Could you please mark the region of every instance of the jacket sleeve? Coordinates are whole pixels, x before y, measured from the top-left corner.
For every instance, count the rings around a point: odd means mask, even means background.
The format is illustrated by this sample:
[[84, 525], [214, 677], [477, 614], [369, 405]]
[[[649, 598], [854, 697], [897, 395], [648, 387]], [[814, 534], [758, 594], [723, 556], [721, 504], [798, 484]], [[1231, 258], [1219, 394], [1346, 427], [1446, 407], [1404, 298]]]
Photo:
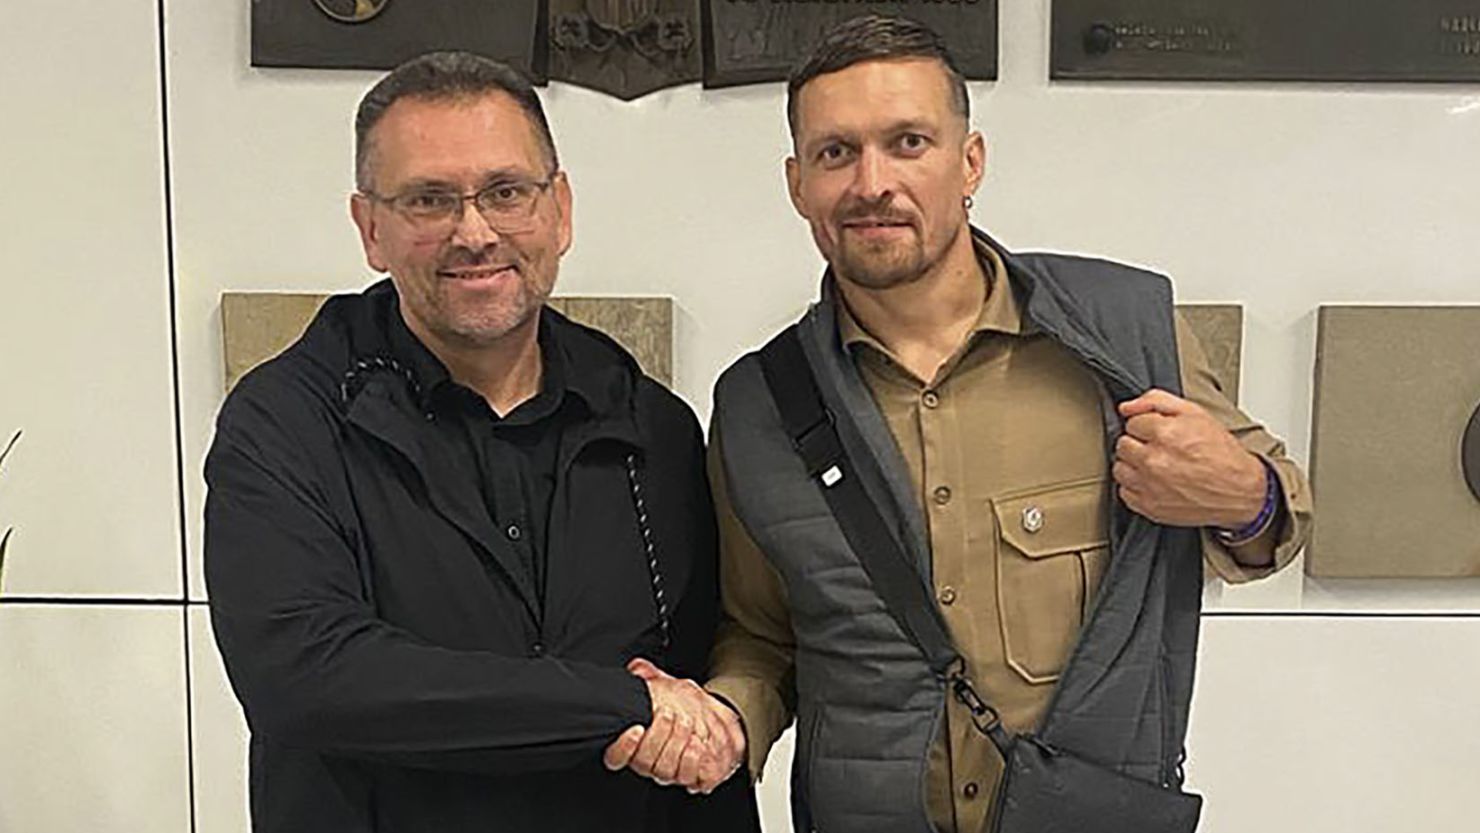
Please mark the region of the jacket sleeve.
[[796, 700], [794, 663], [795, 641], [783, 581], [738, 518], [729, 499], [719, 433], [713, 429], [709, 454], [709, 473], [715, 501], [720, 539], [720, 578], [722, 618], [711, 660], [711, 676], [705, 688], [734, 706], [744, 722], [748, 752], [748, 767], [752, 780], [760, 780], [769, 751], [793, 718]]
[[332, 755], [415, 767], [489, 773], [562, 769], [596, 761], [604, 747], [627, 726], [651, 722], [646, 686], [623, 669], [545, 658], [515, 657], [437, 646], [378, 618], [364, 591], [368, 578], [348, 532], [328, 507], [324, 459], [335, 456], [336, 431], [327, 418], [293, 417], [306, 406], [234, 396], [223, 411], [206, 465], [205, 560], [215, 637], [251, 729], [279, 743]]
[[1314, 513], [1310, 487], [1300, 466], [1288, 457], [1284, 444], [1239, 408], [1224, 392], [1198, 339], [1179, 312], [1175, 318], [1176, 336], [1185, 398], [1200, 405], [1231, 432], [1243, 447], [1266, 462], [1278, 480], [1280, 504], [1273, 520], [1263, 533], [1238, 547], [1231, 547], [1223, 543], [1208, 529], [1201, 530], [1205, 564], [1208, 571], [1231, 583], [1242, 583], [1265, 577], [1287, 566], [1304, 546], [1309, 537]]

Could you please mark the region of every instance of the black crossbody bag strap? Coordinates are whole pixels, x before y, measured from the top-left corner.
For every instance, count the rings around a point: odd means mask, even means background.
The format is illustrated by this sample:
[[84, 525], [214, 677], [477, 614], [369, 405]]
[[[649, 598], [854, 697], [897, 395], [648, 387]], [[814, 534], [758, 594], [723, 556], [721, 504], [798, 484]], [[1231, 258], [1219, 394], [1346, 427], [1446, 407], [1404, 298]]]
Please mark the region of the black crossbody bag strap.
[[1012, 744], [1012, 738], [1003, 728], [997, 711], [976, 693], [966, 673], [965, 662], [950, 637], [943, 620], [916, 568], [911, 564], [858, 477], [839, 438], [832, 413], [826, 407], [801, 344], [798, 329], [793, 324], [759, 352], [763, 374], [787, 431], [811, 478], [817, 481], [832, 514], [892, 617], [925, 656], [934, 672], [947, 682], [956, 698], [970, 710], [976, 727], [991, 740], [1006, 759]]

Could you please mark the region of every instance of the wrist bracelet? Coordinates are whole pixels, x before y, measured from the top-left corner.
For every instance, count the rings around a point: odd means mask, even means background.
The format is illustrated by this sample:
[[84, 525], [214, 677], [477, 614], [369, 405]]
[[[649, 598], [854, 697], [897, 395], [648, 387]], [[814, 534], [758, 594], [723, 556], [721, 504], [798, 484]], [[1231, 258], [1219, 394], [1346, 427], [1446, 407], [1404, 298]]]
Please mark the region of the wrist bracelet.
[[1260, 457], [1266, 476], [1266, 486], [1264, 502], [1258, 515], [1248, 524], [1238, 529], [1217, 528], [1214, 533], [1221, 543], [1228, 546], [1237, 546], [1247, 543], [1265, 532], [1275, 515], [1280, 503], [1280, 490], [1278, 478], [1272, 466]]

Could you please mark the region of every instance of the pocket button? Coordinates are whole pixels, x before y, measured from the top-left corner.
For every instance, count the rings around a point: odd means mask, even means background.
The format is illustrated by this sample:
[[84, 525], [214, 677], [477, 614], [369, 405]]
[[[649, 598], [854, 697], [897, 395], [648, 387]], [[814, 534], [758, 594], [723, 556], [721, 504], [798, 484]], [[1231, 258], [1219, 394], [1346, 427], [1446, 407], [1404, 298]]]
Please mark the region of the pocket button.
[[1022, 511], [1022, 525], [1025, 531], [1029, 533], [1037, 533], [1043, 528], [1045, 520], [1044, 514], [1041, 508], [1037, 506], [1029, 506]]

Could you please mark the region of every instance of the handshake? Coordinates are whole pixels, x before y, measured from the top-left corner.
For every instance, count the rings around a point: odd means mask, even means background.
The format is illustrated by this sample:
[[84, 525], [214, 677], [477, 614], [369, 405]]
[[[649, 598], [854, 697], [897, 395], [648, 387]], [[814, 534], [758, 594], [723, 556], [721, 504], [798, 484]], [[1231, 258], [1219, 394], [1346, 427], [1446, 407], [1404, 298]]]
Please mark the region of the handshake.
[[604, 764], [612, 771], [627, 768], [662, 785], [682, 785], [692, 794], [708, 794], [730, 778], [746, 759], [746, 739], [739, 718], [731, 708], [705, 691], [693, 681], [674, 678], [645, 659], [637, 658], [628, 663], [627, 670], [646, 683], [652, 704], [653, 720], [649, 727], [632, 726], [621, 734], [605, 751]]

